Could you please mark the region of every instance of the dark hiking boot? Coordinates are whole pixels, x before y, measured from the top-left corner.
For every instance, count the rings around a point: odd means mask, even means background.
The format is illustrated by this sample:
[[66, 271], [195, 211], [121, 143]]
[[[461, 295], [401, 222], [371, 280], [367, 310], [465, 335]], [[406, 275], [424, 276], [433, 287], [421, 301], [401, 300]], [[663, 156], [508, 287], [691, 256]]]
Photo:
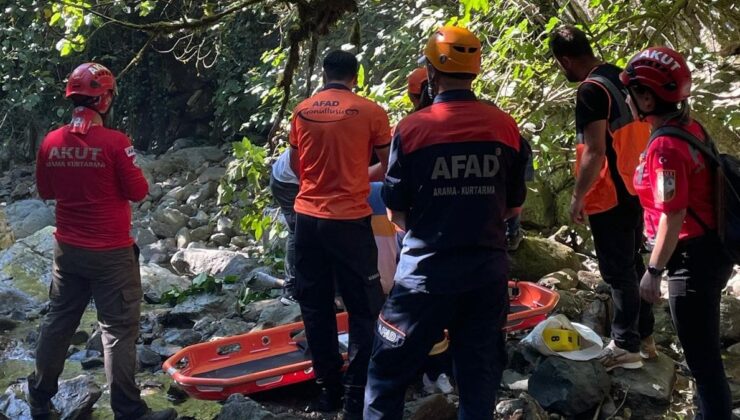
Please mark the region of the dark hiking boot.
[[170, 408], [164, 410], [156, 411], [148, 410], [146, 414], [138, 418], [138, 420], [175, 420], [178, 415], [175, 409]]
[[31, 418], [34, 420], [56, 420], [59, 418], [59, 414], [54, 408], [50, 399], [39, 397], [38, 393], [33, 392], [32, 388], [37, 382], [35, 371], [27, 376], [27, 385], [25, 388], [25, 397], [30, 409]]
[[323, 384], [317, 381], [317, 385], [319, 385], [319, 396], [309, 404], [306, 411], [312, 412], [316, 411], [323, 412], [329, 412], [336, 411], [341, 408], [341, 396], [342, 398], [341, 387], [339, 384]]

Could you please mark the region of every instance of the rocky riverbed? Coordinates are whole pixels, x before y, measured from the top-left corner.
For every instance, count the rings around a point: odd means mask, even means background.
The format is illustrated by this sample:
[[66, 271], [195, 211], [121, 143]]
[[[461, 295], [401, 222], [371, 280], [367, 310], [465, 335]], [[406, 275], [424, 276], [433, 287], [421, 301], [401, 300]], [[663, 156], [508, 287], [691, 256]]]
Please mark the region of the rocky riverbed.
[[[186, 345], [300, 320], [298, 306], [284, 306], [276, 300], [279, 275], [260, 259], [265, 249], [282, 244], [258, 241], [241, 231], [233, 212], [226, 212], [216, 204], [218, 184], [231, 157], [224, 148], [178, 147], [162, 156], [139, 156], [138, 160], [151, 184], [149, 197], [135, 206], [132, 233], [141, 248], [141, 268], [144, 297], [138, 353], [140, 369], [137, 375], [145, 399], [154, 408], [175, 406], [183, 419], [226, 419], [323, 418], [327, 416], [302, 411], [315, 392], [309, 383], [255, 395], [251, 399], [236, 395], [222, 403], [189, 399], [160, 368], [163, 360]], [[656, 337], [662, 356], [639, 371], [616, 370], [609, 374], [596, 362], [573, 362], [561, 358], [545, 357], [519, 343], [522, 334], [513, 334], [507, 344], [509, 359], [496, 412], [501, 419], [618, 418], [679, 418], [689, 416], [692, 387], [670, 321], [667, 305], [656, 305]], [[23, 397], [26, 376], [33, 370], [34, 347], [46, 307], [53, 246], [54, 203], [36, 199], [32, 166], [14, 168], [0, 177], [0, 271], [0, 419], [30, 419]], [[545, 285], [560, 290], [561, 300], [556, 311], [590, 327], [603, 336], [608, 336], [612, 305], [608, 287], [594, 271], [595, 263], [588, 255], [588, 245], [575, 230], [565, 227], [530, 233], [512, 258], [512, 277]], [[112, 419], [102, 365], [100, 338], [92, 305], [85, 314], [70, 347], [57, 404], [66, 419]], [[727, 372], [736, 402], [740, 400], [740, 343], [740, 276], [731, 280], [722, 304], [722, 337], [726, 350]], [[418, 382], [407, 393], [406, 418], [435, 419], [455, 418], [456, 395], [426, 395]], [[188, 290], [196, 282], [224, 279], [209, 293], [197, 293], [170, 300], [167, 292]], [[541, 221], [530, 226], [556, 223], [552, 215], [540, 214], [535, 205], [524, 220]], [[542, 211], [550, 212], [553, 204], [543, 203]], [[534, 194], [527, 202], [543, 201]]]

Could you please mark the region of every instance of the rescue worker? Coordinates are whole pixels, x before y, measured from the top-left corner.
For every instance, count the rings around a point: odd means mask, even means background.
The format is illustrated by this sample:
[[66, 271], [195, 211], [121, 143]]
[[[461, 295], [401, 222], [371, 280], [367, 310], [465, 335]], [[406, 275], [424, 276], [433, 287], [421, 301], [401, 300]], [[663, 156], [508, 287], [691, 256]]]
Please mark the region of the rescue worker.
[[[382, 176], [387, 165], [390, 140], [390, 128], [387, 114], [380, 106], [353, 93], [359, 65], [353, 54], [343, 51], [332, 51], [325, 58], [323, 64], [324, 87], [321, 91], [299, 104], [294, 111], [290, 130], [291, 157], [300, 185], [294, 208], [296, 212], [296, 272], [295, 297], [300, 305], [320, 395], [309, 408], [320, 411], [332, 411], [340, 407], [342, 394], [341, 379], [342, 358], [338, 350], [337, 332], [334, 307], [335, 279], [349, 315], [349, 363], [344, 378], [344, 395], [343, 412], [345, 418], [361, 418], [364, 391], [367, 378], [367, 367], [372, 347], [373, 329], [383, 298], [377, 266], [377, 252], [370, 221], [372, 211], [367, 201], [372, 177]], [[379, 165], [368, 168], [372, 151], [378, 155]]]
[[[418, 68], [411, 73], [408, 80], [408, 95], [413, 105], [415, 111], [424, 108], [432, 103], [431, 96], [427, 94], [426, 68]], [[506, 242], [508, 251], [516, 251], [518, 248], [523, 238], [523, 233], [520, 222], [521, 216], [521, 207], [515, 213], [515, 215], [506, 220]], [[528, 141], [526, 146], [529, 151], [529, 156], [525, 173], [525, 181], [532, 181], [534, 177], [533, 158]], [[483, 101], [495, 106], [491, 101]]]
[[279, 157], [272, 166], [269, 186], [272, 194], [279, 206], [282, 214], [285, 219], [288, 231], [288, 235], [286, 239], [286, 244], [284, 266], [285, 280], [283, 288], [283, 292], [280, 300], [284, 305], [289, 305], [297, 303], [293, 296], [294, 292], [295, 264], [295, 230], [296, 216], [294, 208], [295, 199], [298, 192], [298, 187], [299, 181], [291, 167], [290, 158], [290, 148], [287, 148]]
[[[450, 382], [452, 370], [452, 362], [449, 349], [449, 341], [443, 329], [438, 334], [434, 345], [430, 351], [426, 362], [423, 368], [422, 383], [424, 391], [429, 394], [436, 393], [440, 393], [449, 394], [455, 390]], [[432, 104], [433, 100], [429, 92], [426, 67], [419, 67], [409, 75], [408, 80], [407, 94], [414, 107], [414, 112], [423, 109]], [[404, 232], [401, 231], [401, 237], [398, 249], [402, 248], [402, 240]], [[379, 263], [381, 259], [381, 255], [379, 252]]]
[[611, 341], [599, 358], [608, 371], [618, 367], [633, 369], [642, 367], [642, 358], [657, 357], [655, 343], [652, 337], [654, 322], [651, 304], [640, 300], [639, 281], [645, 269], [639, 250], [642, 244], [642, 209], [631, 182], [631, 178], [649, 136], [649, 125], [635, 120], [626, 103], [627, 93], [619, 79], [620, 68], [596, 58], [584, 32], [572, 26], [563, 26], [550, 33], [549, 46], [558, 64], [569, 82], [580, 82], [577, 93], [575, 121], [577, 143], [576, 180], [570, 207], [570, 218], [577, 223], [585, 223], [588, 215], [600, 272], [603, 278], [611, 287], [614, 304], [614, 314], [611, 325]]
[[[733, 264], [724, 251], [716, 231], [717, 223], [715, 198], [716, 185], [711, 163], [699, 150], [680, 138], [669, 135], [660, 135], [652, 140], [644, 154], [634, 176], [634, 184], [645, 211], [644, 219], [647, 237], [654, 246], [650, 255], [648, 269], [641, 281], [640, 292], [645, 300], [656, 303], [661, 299], [660, 285], [663, 273], [667, 271], [669, 302], [673, 322], [687, 362], [697, 385], [698, 412], [694, 418], [718, 420], [731, 418], [732, 402], [722, 360], [719, 335], [720, 305], [721, 292], [732, 273]], [[688, 101], [691, 91], [691, 73], [683, 57], [674, 50], [664, 47], [651, 47], [634, 56], [619, 77], [629, 89], [632, 102], [640, 116], [649, 122], [654, 130], [664, 126], [678, 127], [706, 143], [707, 137], [702, 126], [691, 118]]]
[[43, 200], [56, 200], [56, 229], [49, 311], [41, 325], [36, 351], [36, 370], [28, 378], [29, 403], [34, 420], [52, 418], [52, 398], [58, 391], [58, 379], [63, 369], [71, 339], [91, 298], [95, 304], [103, 342], [105, 371], [111, 399], [111, 406], [116, 420], [140, 419], [155, 420], [173, 419], [178, 415], [173, 408], [153, 413], [141, 398], [134, 376], [137, 368], [136, 354], [142, 293], [137, 247], [130, 235], [131, 217], [130, 201], [140, 202], [148, 194], [148, 184], [135, 161], [136, 157], [131, 141], [124, 133], [106, 127], [105, 122], [116, 92], [116, 81], [110, 70], [100, 64], [86, 63], [76, 68], [69, 77], [65, 96], [75, 104], [71, 123], [47, 134], [38, 152], [36, 167], [37, 190]]
[[393, 222], [406, 231], [394, 285], [378, 319], [375, 343], [368, 373], [368, 383], [365, 399], [365, 419], [401, 419], [403, 412], [405, 390], [424, 363], [441, 330], [448, 329], [456, 379], [460, 397], [459, 419], [492, 418], [496, 393], [506, 359], [503, 331], [509, 305], [507, 287], [508, 262], [505, 243], [505, 219], [511, 215], [512, 209], [521, 206], [525, 198], [524, 171], [526, 156], [522, 155], [522, 141], [515, 121], [500, 109], [477, 101], [471, 89], [472, 81], [480, 71], [481, 42], [465, 28], [446, 26], [435, 31], [426, 45], [423, 56], [434, 104], [405, 117], [396, 127], [382, 196]]

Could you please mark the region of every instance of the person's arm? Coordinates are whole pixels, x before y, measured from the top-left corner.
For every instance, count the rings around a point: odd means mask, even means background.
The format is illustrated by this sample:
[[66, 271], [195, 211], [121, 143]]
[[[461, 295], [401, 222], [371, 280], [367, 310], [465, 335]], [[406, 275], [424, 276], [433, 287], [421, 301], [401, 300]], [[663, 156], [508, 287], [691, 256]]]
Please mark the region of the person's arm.
[[389, 220], [400, 229], [404, 232], [406, 229], [406, 212], [402, 211], [395, 211], [387, 208], [387, 215]]
[[388, 168], [389, 150], [390, 148], [388, 144], [384, 147], [374, 149], [379, 161], [379, 162], [369, 167], [368, 170], [369, 178], [370, 182], [376, 182], [383, 181]]
[[389, 165], [389, 151], [392, 137], [391, 133], [391, 129], [388, 117], [385, 111], [378, 106], [377, 109], [377, 116], [373, 124], [373, 137], [372, 141], [373, 149], [380, 162], [368, 167], [368, 173], [370, 182], [383, 181]]
[[405, 156], [403, 153], [400, 135], [397, 130], [390, 147], [390, 151], [388, 159], [388, 168], [381, 194], [387, 209], [388, 218], [397, 226], [405, 231], [407, 227], [406, 224], [406, 214], [410, 206], [411, 195], [410, 192], [409, 181], [405, 173], [406, 168], [405, 163]]
[[297, 115], [294, 111], [291, 121], [291, 128], [289, 134], [289, 139], [290, 157], [289, 155], [290, 166], [293, 172], [299, 180], [301, 178], [301, 174], [299, 172], [300, 165], [299, 164], [298, 141], [298, 132], [296, 124], [297, 120]]
[[606, 120], [599, 120], [590, 123], [585, 127], [583, 132], [584, 138], [584, 146], [581, 158], [579, 172], [577, 176], [574, 190], [571, 202], [571, 220], [578, 223], [585, 223], [585, 218], [584, 209], [585, 205], [584, 200], [586, 195], [597, 180], [604, 163], [606, 151], [606, 139], [605, 137], [607, 122]]
[[[650, 256], [649, 265], [660, 270], [665, 269], [678, 244], [680, 232], [686, 216], [689, 203], [689, 184], [688, 180], [692, 173], [685, 161], [677, 151], [674, 144], [665, 141], [664, 137], [655, 140], [655, 145], [650, 147], [646, 161], [648, 171], [649, 181], [653, 191], [655, 209], [662, 212], [655, 238], [655, 244]], [[640, 294], [647, 302], [657, 302], [661, 297], [660, 286], [662, 276], [650, 274], [647, 270], [640, 283]], [[679, 143], [677, 147], [687, 147], [684, 143]]]
[[297, 149], [291, 145], [290, 146], [290, 152], [289, 150], [290, 155], [289, 157], [290, 165], [291, 169], [298, 179], [300, 179], [299, 166], [299, 155]]
[[606, 134], [609, 115], [610, 103], [609, 95], [604, 87], [595, 83], [585, 82], [578, 88], [576, 107], [576, 125], [581, 128], [583, 148], [580, 158], [580, 167], [576, 179], [576, 183], [571, 201], [570, 214], [571, 220], [577, 223], [585, 223], [585, 197], [599, 177], [604, 164], [606, 152]]
[[143, 200], [147, 195], [149, 190], [148, 183], [141, 170], [135, 163], [136, 156], [134, 148], [128, 138], [124, 136], [118, 143], [113, 152], [114, 161], [116, 172], [123, 197], [130, 201], [137, 202]]
[[[665, 268], [672, 255], [675, 250], [679, 240], [679, 235], [687, 212], [686, 209], [679, 210], [661, 214], [657, 234], [656, 232], [655, 244], [650, 256], [649, 265], [661, 269]], [[661, 294], [660, 286], [661, 276], [655, 276], [646, 271], [640, 285], [640, 294], [644, 300], [651, 303], [655, 303], [659, 301]]]
[[47, 158], [47, 152], [42, 143], [42, 147], [39, 148], [36, 161], [36, 188], [41, 199], [48, 200], [56, 199], [52, 184], [48, 176], [48, 170], [46, 166]]
[[507, 192], [506, 203], [507, 207], [504, 212], [503, 219], [507, 220], [520, 214], [522, 210], [522, 206], [526, 198], [527, 189], [526, 186], [525, 174], [527, 165], [532, 153], [531, 147], [526, 139], [521, 136], [519, 140], [520, 144], [519, 150], [514, 156], [514, 160], [510, 166], [511, 170], [507, 178]]

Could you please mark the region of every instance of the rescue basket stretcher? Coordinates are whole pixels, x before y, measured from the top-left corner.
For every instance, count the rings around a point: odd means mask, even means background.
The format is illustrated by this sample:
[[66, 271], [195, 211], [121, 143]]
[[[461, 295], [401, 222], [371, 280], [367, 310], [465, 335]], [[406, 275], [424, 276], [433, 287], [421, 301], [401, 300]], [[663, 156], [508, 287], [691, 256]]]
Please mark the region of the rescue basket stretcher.
[[[264, 330], [192, 345], [181, 350], [163, 362], [163, 369], [193, 398], [209, 400], [226, 400], [229, 395], [237, 393], [246, 395], [311, 380], [314, 376], [310, 354], [303, 333], [303, 322], [297, 322]], [[513, 282], [509, 281], [510, 308], [505, 331], [510, 332], [532, 328], [545, 319], [555, 307], [559, 299], [557, 292], [528, 282]], [[337, 314], [337, 327], [340, 351], [347, 360], [348, 317], [346, 312]]]

